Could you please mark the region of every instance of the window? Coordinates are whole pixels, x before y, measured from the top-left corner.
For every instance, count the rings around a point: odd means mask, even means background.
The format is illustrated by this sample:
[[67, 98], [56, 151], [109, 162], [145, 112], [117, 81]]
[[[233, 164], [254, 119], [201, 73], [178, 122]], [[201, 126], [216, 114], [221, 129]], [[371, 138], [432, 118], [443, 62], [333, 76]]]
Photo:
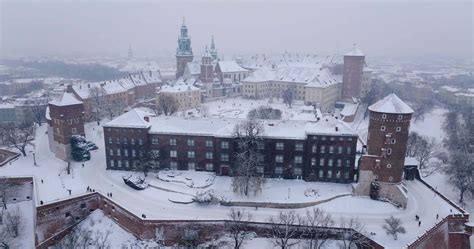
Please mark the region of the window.
[[118, 160], [117, 165], [120, 169], [122, 166], [122, 161], [120, 160]]
[[311, 159], [311, 166], [314, 166], [312, 167], [316, 166], [316, 159], [317, 158], [313, 157]]
[[401, 127], [396, 127], [396, 131], [399, 132], [401, 131]]
[[320, 153], [325, 153], [326, 149], [326, 148], [323, 144], [320, 148]]
[[275, 174], [280, 174], [278, 175], [283, 174], [283, 167], [275, 167]]
[[113, 140], [110, 136], [108, 140], [109, 144], [112, 144], [113, 142]]
[[284, 144], [281, 142], [277, 142], [276, 145], [276, 150], [283, 150], [284, 148]]
[[390, 155], [392, 154], [392, 149], [390, 148], [387, 149], [387, 154]]
[[214, 170], [213, 163], [206, 163], [205, 167], [207, 171], [213, 171]]
[[403, 115], [398, 115], [397, 119], [400, 120], [404, 119], [403, 118]]
[[323, 170], [319, 170], [319, 178], [323, 178], [324, 176], [324, 171]]
[[328, 159], [328, 166], [331, 167], [333, 166], [333, 159]]
[[347, 147], [347, 153], [349, 156], [352, 152], [352, 148], [351, 147]]
[[152, 150], [151, 153], [152, 151], [152, 156], [155, 157], [159, 157], [160, 155], [160, 150]]
[[72, 134], [76, 134], [77, 133], [77, 129], [76, 128], [72, 128], [71, 130]]
[[188, 151], [187, 153], [187, 157], [190, 158], [195, 158], [195, 152], [193, 151]]
[[194, 146], [194, 139], [187, 139], [187, 145], [190, 146]]
[[128, 168], [129, 168], [129, 161], [125, 161], [125, 167]]
[[109, 155], [112, 156], [114, 155], [113, 150], [114, 149], [110, 149], [109, 151]]
[[341, 175], [340, 171], [336, 171], [336, 178], [339, 179], [340, 179], [340, 173]]
[[155, 137], [153, 137], [152, 140], [152, 144], [154, 145], [158, 145], [159, 143], [159, 138]]
[[169, 143], [171, 145], [175, 146], [176, 144], [176, 139], [174, 138], [170, 138]]
[[175, 158], [177, 157], [177, 151], [175, 150], [171, 150], [170, 153], [170, 157]]
[[195, 163], [193, 162], [188, 162], [188, 170], [194, 171], [195, 169]]
[[256, 168], [256, 172], [259, 174], [263, 174], [264, 172], [264, 167], [263, 166], [259, 166]]
[[332, 170], [328, 170], [327, 175], [328, 178], [332, 178]]
[[394, 138], [391, 139], [391, 144], [395, 144], [396, 143], [396, 139]]
[[178, 169], [177, 165], [178, 167], [177, 162], [173, 162], [175, 161], [171, 162], [170, 163], [170, 169], [173, 170], [177, 170]]
[[120, 138], [117, 137], [116, 140], [116, 144], [120, 144]]
[[295, 156], [294, 161], [295, 164], [301, 164], [303, 161], [303, 157], [301, 156]]
[[128, 142], [126, 137], [124, 138], [123, 139], [123, 144], [127, 144]]
[[324, 166], [325, 160], [324, 158], [320, 158], [319, 163], [320, 166]]
[[224, 149], [228, 149], [229, 147], [229, 142], [227, 141], [222, 141], [221, 144], [221, 148]]
[[334, 141], [334, 137], [330, 137], [330, 141]]
[[295, 150], [298, 151], [303, 151], [303, 144], [302, 143], [298, 143], [296, 144], [295, 145]]
[[205, 144], [207, 148], [208, 147], [213, 147], [213, 141], [211, 140], [206, 140]]
[[317, 147], [318, 146], [314, 145], [312, 147], [312, 151], [311, 149], [312, 153], [316, 153], [317, 151]]
[[350, 161], [348, 158], [346, 161], [346, 165], [344, 166], [349, 167], [350, 167]]
[[385, 131], [386, 130], [385, 126], [381, 126], [380, 129], [381, 131]]
[[386, 114], [382, 114], [382, 119], [386, 119], [387, 117], [387, 115]]
[[115, 165], [115, 164], [114, 160], [110, 160], [110, 167], [114, 167]]
[[342, 165], [342, 160], [341, 159], [337, 159], [337, 167], [341, 167]]
[[283, 161], [283, 155], [276, 155], [275, 158], [275, 162], [282, 163]]
[[[130, 139], [132, 145], [135, 145], [135, 139], [133, 138]], [[132, 131], [133, 131], [133, 130], [132, 129]]]
[[338, 146], [338, 154], [342, 154], [342, 150], [343, 150], [342, 146]]
[[143, 140], [141, 139], [139, 139], [138, 142], [139, 145], [143, 145]]
[[221, 154], [221, 161], [227, 162], [228, 160], [229, 162], [229, 155], [227, 154]]
[[139, 157], [143, 157], [143, 151], [139, 151]]
[[323, 136], [322, 135], [321, 140], [325, 141], [323, 140], [326, 140], [326, 138], [327, 137]]
[[345, 179], [349, 179], [349, 172], [344, 172], [344, 177]]
[[213, 152], [206, 152], [205, 157], [207, 159], [213, 159]]
[[258, 142], [257, 144], [257, 148], [261, 150], [264, 150], [265, 148], [265, 144], [262, 142]]
[[334, 153], [334, 146], [329, 146], [329, 153], [332, 153], [330, 154]]
[[[139, 161], [134, 160], [133, 163], [133, 167], [136, 168], [137, 168], [138, 162]], [[133, 130], [132, 129], [132, 131], [133, 131]]]
[[346, 140], [350, 141], [353, 141], [353, 138], [350, 137]]
[[136, 156], [136, 152], [133, 148], [132, 150], [132, 157], [135, 157]]
[[293, 169], [294, 174], [297, 176], [301, 176], [302, 174], [302, 168], [296, 167]]
[[117, 156], [121, 156], [121, 150], [119, 149], [117, 149]]
[[391, 168], [393, 166], [391, 164], [387, 164], [387, 168]]
[[128, 149], [124, 149], [124, 156], [127, 157], [128, 157]]

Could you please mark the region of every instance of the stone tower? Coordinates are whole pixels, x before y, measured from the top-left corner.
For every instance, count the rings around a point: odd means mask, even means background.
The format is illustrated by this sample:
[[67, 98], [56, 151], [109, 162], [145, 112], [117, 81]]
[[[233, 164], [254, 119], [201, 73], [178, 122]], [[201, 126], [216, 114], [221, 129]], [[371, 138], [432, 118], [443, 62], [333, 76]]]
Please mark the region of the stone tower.
[[379, 186], [380, 197], [388, 199], [403, 206], [406, 206], [406, 195], [400, 192], [402, 188], [400, 185], [403, 177], [405, 158], [410, 122], [413, 111], [410, 107], [394, 94], [390, 94], [384, 98], [369, 107], [369, 124], [367, 142], [367, 153], [361, 157], [359, 164], [359, 182], [355, 190], [356, 194], [363, 195], [369, 195], [373, 194], [373, 183]]
[[200, 80], [203, 82], [208, 83], [212, 83], [213, 77], [213, 72], [212, 57], [209, 51], [206, 46], [206, 49], [202, 57], [202, 59], [200, 67]]
[[185, 68], [187, 63], [193, 61], [193, 56], [190, 37], [188, 35], [188, 30], [183, 17], [183, 23], [181, 27], [179, 39], [178, 37], [178, 45], [177, 49], [176, 54], [177, 65], [176, 78], [183, 76]]
[[83, 102], [76, 98], [73, 93], [66, 91], [61, 97], [60, 99], [49, 102], [46, 115], [47, 117], [49, 145], [50, 149], [58, 159], [67, 160], [71, 157], [71, 152], [70, 139], [72, 135], [80, 135], [85, 136], [84, 123], [84, 109]]
[[212, 34], [211, 43], [210, 51], [209, 51], [213, 61], [217, 60], [218, 58], [217, 50], [216, 49], [214, 40], [214, 36]]
[[343, 74], [342, 95], [342, 99], [350, 99], [353, 97], [359, 98], [361, 96], [361, 92], [363, 77], [363, 72], [365, 61], [365, 55], [356, 47], [355, 43], [352, 50], [344, 55]]

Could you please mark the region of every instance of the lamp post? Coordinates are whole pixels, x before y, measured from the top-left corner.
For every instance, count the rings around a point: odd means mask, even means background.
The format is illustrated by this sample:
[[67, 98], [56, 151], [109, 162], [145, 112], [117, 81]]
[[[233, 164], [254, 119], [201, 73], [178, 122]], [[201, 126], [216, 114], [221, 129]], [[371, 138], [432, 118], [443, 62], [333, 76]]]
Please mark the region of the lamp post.
[[34, 166], [37, 166], [35, 155], [35, 152], [32, 153], [34, 162]]

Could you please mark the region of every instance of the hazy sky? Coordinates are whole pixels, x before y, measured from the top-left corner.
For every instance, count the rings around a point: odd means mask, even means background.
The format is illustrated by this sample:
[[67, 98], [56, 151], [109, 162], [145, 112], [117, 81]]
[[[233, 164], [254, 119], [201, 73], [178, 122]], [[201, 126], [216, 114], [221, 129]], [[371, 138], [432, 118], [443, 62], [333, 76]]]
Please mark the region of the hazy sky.
[[136, 56], [154, 57], [164, 53], [174, 54], [179, 30], [184, 15], [191, 36], [194, 54], [199, 56], [214, 34], [218, 51], [231, 57], [235, 54], [247, 54], [259, 52], [278, 53], [286, 51], [329, 54], [346, 52], [355, 41], [368, 56], [413, 57], [459, 57], [468, 58], [473, 56], [473, 4], [469, 1], [465, 2], [401, 1], [277, 1], [165, 1], [44, 1], [22, 0], [8, 1], [0, 0], [1, 18], [0, 56], [79, 55], [89, 56], [100, 55], [126, 55], [130, 43]]

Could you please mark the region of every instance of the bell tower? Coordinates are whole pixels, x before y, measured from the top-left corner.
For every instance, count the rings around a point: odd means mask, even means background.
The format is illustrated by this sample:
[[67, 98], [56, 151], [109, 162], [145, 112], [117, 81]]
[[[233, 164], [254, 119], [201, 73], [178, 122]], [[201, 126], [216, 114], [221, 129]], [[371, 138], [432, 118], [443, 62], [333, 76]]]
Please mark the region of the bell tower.
[[209, 51], [207, 47], [207, 45], [204, 54], [203, 54], [200, 68], [200, 80], [203, 82], [207, 83], [211, 83], [213, 78], [213, 73], [212, 56]]
[[178, 38], [178, 45], [176, 53], [177, 69], [176, 74], [176, 78], [183, 76], [185, 68], [187, 63], [193, 61], [193, 54], [191, 44], [191, 40], [188, 34], [188, 30], [185, 21], [184, 16], [183, 19], [183, 23], [181, 27], [180, 34]]

